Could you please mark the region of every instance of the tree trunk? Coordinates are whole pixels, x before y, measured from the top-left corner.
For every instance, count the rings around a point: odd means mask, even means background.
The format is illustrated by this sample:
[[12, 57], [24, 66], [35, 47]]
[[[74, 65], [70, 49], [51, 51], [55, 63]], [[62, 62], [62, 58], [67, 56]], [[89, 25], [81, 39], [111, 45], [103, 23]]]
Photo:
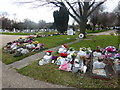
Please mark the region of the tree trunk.
[[118, 18], [117, 25], [118, 26], [120, 26], [120, 15], [118, 15], [118, 16], [117, 20]]
[[95, 31], [95, 24], [93, 24], [92, 32], [93, 31]]
[[86, 30], [87, 18], [85, 19], [86, 18], [83, 19], [82, 17], [80, 24], [79, 23], [80, 29], [80, 33], [84, 34], [84, 38], [86, 38]]

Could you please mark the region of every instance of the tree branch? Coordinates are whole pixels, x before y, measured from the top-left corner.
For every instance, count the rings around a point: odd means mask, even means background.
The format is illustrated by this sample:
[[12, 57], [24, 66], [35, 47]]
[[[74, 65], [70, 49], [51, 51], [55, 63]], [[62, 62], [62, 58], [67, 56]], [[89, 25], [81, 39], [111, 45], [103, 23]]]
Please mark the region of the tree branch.
[[106, 1], [108, 0], [103, 0], [105, 1], [101, 2], [97, 5], [95, 5], [97, 6], [93, 8], [87, 15], [88, 18], [91, 14], [92, 13], [101, 5]]
[[88, 9], [89, 9], [95, 4], [95, 0], [94, 0], [92, 4], [90, 5]]
[[71, 5], [67, 0], [66, 2], [70, 7], [74, 13], [79, 19], [80, 17]]
[[43, 3], [45, 4], [37, 5], [33, 5], [36, 6], [32, 8], [37, 8], [43, 6], [45, 6], [51, 3]]
[[51, 3], [58, 7], [60, 7], [58, 4], [58, 2], [49, 2]]
[[82, 17], [85, 17], [88, 18], [86, 17], [89, 10], [88, 8], [89, 6], [89, 2], [84, 2], [83, 10], [83, 14], [84, 16]]
[[75, 16], [68, 11], [69, 15], [73, 18], [74, 18], [74, 19], [79, 25], [80, 22]]
[[78, 0], [78, 2], [80, 14], [82, 17], [82, 11], [81, 2]]

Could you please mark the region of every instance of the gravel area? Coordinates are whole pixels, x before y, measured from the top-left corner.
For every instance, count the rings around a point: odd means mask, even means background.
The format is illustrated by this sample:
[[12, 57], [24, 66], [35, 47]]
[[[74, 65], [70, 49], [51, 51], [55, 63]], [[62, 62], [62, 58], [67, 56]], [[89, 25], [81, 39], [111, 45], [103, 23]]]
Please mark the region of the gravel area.
[[4, 35], [0, 34], [0, 43], [3, 43], [1, 44], [0, 44], [0, 48], [6, 45], [8, 42], [13, 41], [19, 38], [19, 37], [23, 37], [24, 38], [28, 36], [18, 35]]

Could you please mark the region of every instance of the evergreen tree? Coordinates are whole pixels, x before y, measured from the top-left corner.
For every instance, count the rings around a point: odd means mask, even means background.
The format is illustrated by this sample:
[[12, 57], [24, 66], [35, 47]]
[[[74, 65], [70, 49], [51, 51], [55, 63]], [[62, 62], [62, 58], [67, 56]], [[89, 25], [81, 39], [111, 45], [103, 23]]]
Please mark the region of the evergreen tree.
[[58, 31], [62, 33], [67, 30], [68, 26], [69, 16], [69, 14], [66, 8], [62, 6], [62, 8], [61, 6], [58, 12], [58, 10], [54, 11], [53, 15], [54, 19], [54, 25], [57, 29]]

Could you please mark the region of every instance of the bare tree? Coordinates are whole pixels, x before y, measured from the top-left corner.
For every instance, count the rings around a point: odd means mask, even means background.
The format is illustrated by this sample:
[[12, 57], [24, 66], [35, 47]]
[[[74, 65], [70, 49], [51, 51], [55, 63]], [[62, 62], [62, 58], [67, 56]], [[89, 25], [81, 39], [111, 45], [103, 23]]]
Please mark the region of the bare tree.
[[38, 24], [38, 28], [41, 29], [46, 25], [46, 21], [42, 20], [40, 20]]
[[2, 23], [2, 29], [6, 29], [10, 30], [11, 28], [12, 20], [9, 19], [5, 17], [1, 17], [3, 18], [0, 18], [0, 20]]
[[114, 12], [116, 13], [117, 17], [117, 21], [116, 25], [119, 26], [120, 26], [120, 2], [119, 0], [118, 5], [115, 9]]
[[[85, 34], [86, 26], [88, 19], [88, 18], [94, 11], [95, 10], [106, 1], [108, 0], [102, 0], [102, 2], [96, 2], [96, 0], [31, 0], [33, 1], [29, 0], [23, 0], [23, 3], [22, 0], [19, 1], [22, 1], [18, 3], [24, 4], [25, 4], [25, 3], [34, 5], [35, 7], [46, 6], [50, 6], [63, 7], [67, 8], [68, 11], [70, 16], [77, 22], [80, 28], [80, 32], [84, 34], [84, 36], [86, 36]], [[76, 11], [77, 7], [79, 10], [79, 12]]]
[[115, 25], [117, 22], [117, 15], [115, 13], [111, 12], [112, 13], [108, 13], [108, 23], [107, 21], [108, 26], [115, 26]]
[[3, 18], [1, 17], [5, 17], [9, 16], [8, 12], [0, 12], [0, 17]]
[[103, 27], [105, 30], [108, 25], [109, 18], [108, 17], [109, 13], [108, 12], [104, 12], [99, 15], [98, 25], [101, 25], [103, 30]]
[[96, 9], [90, 16], [90, 21], [93, 25], [93, 29], [92, 27], [93, 31], [95, 30], [95, 26], [98, 25], [100, 15], [103, 11], [103, 6], [102, 5]]

